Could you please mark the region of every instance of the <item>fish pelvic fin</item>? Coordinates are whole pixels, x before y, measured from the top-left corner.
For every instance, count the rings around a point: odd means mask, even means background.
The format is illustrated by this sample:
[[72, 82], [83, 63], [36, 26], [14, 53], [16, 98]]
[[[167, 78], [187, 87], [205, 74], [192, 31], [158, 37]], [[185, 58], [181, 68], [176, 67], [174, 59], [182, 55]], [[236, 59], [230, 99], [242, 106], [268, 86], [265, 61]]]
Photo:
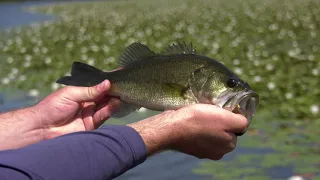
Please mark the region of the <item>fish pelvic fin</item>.
[[71, 75], [72, 76], [66, 76], [62, 77], [56, 81], [57, 83], [66, 85], [77, 86], [85, 86], [87, 87], [96, 85], [108, 78], [106, 77], [107, 73], [100, 70], [94, 67], [84, 63], [78, 62], [74, 62], [72, 66]]
[[173, 42], [173, 44], [169, 46], [164, 50], [162, 54], [167, 55], [184, 54], [196, 54], [196, 48], [194, 47], [193, 46], [191, 42], [190, 45], [188, 45], [184, 42], [179, 42], [181, 43], [175, 44]]
[[120, 56], [118, 61], [118, 65], [121, 67], [126, 66], [134, 62], [142, 60], [147, 58], [148, 57], [154, 56], [157, 54], [151, 50], [145, 45], [142, 44], [138, 42], [135, 42], [128, 46]]

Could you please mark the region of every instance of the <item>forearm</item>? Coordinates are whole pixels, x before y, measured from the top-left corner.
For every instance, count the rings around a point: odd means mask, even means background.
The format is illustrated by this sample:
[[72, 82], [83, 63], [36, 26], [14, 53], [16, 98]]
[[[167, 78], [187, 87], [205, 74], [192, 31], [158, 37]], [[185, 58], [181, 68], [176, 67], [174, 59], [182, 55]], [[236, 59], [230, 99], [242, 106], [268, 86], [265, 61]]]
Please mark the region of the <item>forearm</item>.
[[21, 109], [0, 114], [0, 150], [13, 149], [18, 148], [38, 142], [43, 139], [42, 130], [39, 126], [39, 122], [37, 122], [36, 113], [36, 109], [33, 107], [29, 107], [27, 108]]
[[121, 174], [127, 170], [143, 162], [147, 156], [145, 145], [139, 134], [132, 128], [125, 126], [105, 126], [97, 130], [93, 131], [75, 133], [63, 136], [16, 150], [12, 150], [0, 152], [0, 178], [7, 179], [14, 179], [14, 177], [24, 177], [22, 179], [36, 179], [40, 177], [44, 179], [79, 179], [83, 180], [88, 179], [104, 180], [113, 178]]
[[[148, 156], [150, 156], [156, 153], [166, 150], [171, 149], [172, 144], [176, 141], [176, 133], [173, 129], [175, 125], [171, 122], [163, 120], [163, 114], [161, 114], [127, 125], [134, 129], [139, 133], [143, 140], [146, 146], [147, 150]], [[169, 113], [165, 113], [167, 114], [169, 121], [171, 118], [169, 114]]]

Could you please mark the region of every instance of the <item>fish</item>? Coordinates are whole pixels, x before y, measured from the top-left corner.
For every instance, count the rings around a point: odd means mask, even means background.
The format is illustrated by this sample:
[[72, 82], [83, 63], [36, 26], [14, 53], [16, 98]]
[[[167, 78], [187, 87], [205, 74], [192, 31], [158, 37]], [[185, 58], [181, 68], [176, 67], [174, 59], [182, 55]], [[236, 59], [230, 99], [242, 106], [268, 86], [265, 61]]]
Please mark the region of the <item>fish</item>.
[[55, 82], [61, 84], [75, 86], [83, 86], [87, 87], [96, 85], [107, 79], [110, 81], [111, 85], [108, 95], [117, 97], [121, 100], [118, 110], [111, 115], [111, 117], [120, 118], [126, 116], [142, 107], [155, 111], [176, 110], [185, 106], [198, 103], [212, 104], [231, 111], [235, 113], [239, 113], [246, 117], [248, 122], [248, 126], [255, 115], [259, 104], [259, 96], [249, 85], [249, 84], [241, 79], [221, 62], [206, 56], [198, 54], [192, 44], [180, 43], [169, 45], [162, 52], [158, 53], [154, 52], [147, 46], [139, 42], [134, 42], [127, 47], [120, 55], [118, 61], [119, 67], [117, 70], [106, 72], [87, 64], [79, 62], [73, 62], [71, 72], [71, 76], [63, 76]]

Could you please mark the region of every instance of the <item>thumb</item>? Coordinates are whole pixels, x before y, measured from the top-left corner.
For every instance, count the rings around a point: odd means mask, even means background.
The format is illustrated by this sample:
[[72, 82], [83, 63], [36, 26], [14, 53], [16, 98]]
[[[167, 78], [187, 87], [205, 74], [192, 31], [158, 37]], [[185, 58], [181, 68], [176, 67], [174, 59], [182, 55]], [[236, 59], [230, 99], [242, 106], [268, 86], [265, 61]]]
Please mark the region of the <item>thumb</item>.
[[99, 99], [108, 93], [109, 90], [111, 85], [109, 81], [107, 80], [104, 81], [94, 86], [90, 87], [81, 87], [69, 86], [65, 87], [62, 93], [63, 96], [68, 99], [73, 101], [81, 103], [82, 102], [90, 102], [95, 101]]

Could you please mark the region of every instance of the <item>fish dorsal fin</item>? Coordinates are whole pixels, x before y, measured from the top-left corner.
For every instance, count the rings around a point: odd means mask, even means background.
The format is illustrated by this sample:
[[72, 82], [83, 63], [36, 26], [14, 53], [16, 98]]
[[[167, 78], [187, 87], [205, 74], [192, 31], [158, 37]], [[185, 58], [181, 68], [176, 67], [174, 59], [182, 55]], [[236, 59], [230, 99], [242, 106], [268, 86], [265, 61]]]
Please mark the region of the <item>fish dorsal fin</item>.
[[182, 43], [174, 44], [174, 43], [166, 48], [163, 53], [164, 54], [168, 55], [179, 54], [196, 54], [196, 50], [193, 46], [191, 42], [190, 45], [186, 45], [186, 43], [184, 42]]
[[130, 64], [134, 62], [142, 60], [148, 57], [156, 55], [156, 53], [149, 49], [147, 46], [137, 42], [135, 42], [128, 46], [120, 56], [119, 58], [118, 65], [122, 67]]

